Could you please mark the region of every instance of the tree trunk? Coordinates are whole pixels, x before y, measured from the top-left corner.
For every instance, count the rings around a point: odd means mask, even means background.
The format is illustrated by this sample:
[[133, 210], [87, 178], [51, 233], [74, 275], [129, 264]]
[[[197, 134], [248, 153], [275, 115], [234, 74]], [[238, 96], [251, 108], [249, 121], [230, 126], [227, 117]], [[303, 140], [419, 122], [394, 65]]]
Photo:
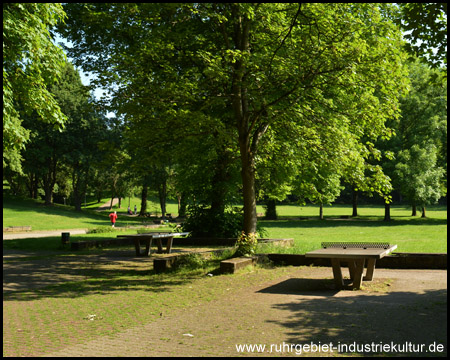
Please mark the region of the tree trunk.
[[390, 203], [385, 203], [385, 212], [384, 221], [389, 221], [391, 220], [390, 213]]
[[411, 216], [417, 216], [417, 209], [415, 204], [413, 204], [412, 207], [412, 212]]
[[146, 213], [147, 201], [148, 188], [147, 184], [144, 184], [142, 189], [141, 196], [141, 206], [139, 216], [145, 216]]
[[266, 202], [266, 210], [265, 219], [270, 220], [275, 220], [277, 219], [276, 206], [276, 200], [272, 199], [267, 199]]
[[178, 196], [178, 217], [184, 217], [186, 216], [186, 212], [187, 204], [185, 195], [183, 193], [179, 195]]
[[[249, 108], [248, 92], [244, 80], [246, 73], [246, 62], [245, 57], [233, 62], [231, 91], [232, 97], [232, 107], [239, 138], [239, 145], [241, 161], [241, 172], [243, 191], [244, 217], [243, 231], [247, 235], [256, 233], [257, 218], [256, 213], [255, 176], [255, 168], [254, 159], [259, 139], [267, 129], [267, 126], [256, 126], [258, 117], [253, 118], [250, 122], [250, 117], [253, 112]], [[249, 37], [251, 20], [247, 16], [240, 13], [239, 4], [232, 4], [232, 18], [234, 28], [233, 41], [234, 45], [228, 44], [228, 47], [240, 50], [244, 53], [250, 54], [250, 46]], [[225, 36], [224, 40], [227, 44], [230, 40]]]
[[227, 194], [227, 189], [228, 183], [231, 178], [229, 171], [229, 165], [233, 160], [232, 156], [230, 152], [224, 148], [221, 148], [217, 158], [211, 185], [212, 190], [211, 193], [211, 205], [210, 212], [215, 215], [219, 214], [223, 214], [225, 210]]
[[160, 206], [162, 215], [162, 219], [165, 219], [166, 211], [166, 181], [164, 180], [165, 181], [161, 184], [160, 185], [158, 189]]
[[76, 172], [75, 168], [72, 176], [73, 190], [73, 194], [74, 206], [76, 211], [81, 211], [81, 207], [82, 201], [80, 191], [80, 182], [79, 175], [77, 178], [77, 170]]
[[319, 210], [319, 216], [320, 220], [324, 220], [323, 213], [323, 205], [324, 204], [320, 203]]
[[43, 177], [43, 186], [45, 194], [45, 205], [51, 205], [52, 203], [52, 199], [53, 191], [56, 181], [56, 168], [57, 162], [55, 159], [51, 158], [47, 160], [50, 165], [47, 172]]
[[242, 168], [241, 172], [243, 189], [244, 216], [244, 220], [243, 231], [247, 234], [251, 234], [256, 232], [257, 217], [256, 212], [255, 180], [254, 166], [252, 156], [250, 152], [245, 145], [241, 143], [241, 158]]
[[422, 206], [422, 213], [421, 217], [424, 218], [426, 218], [426, 213], [425, 206]]
[[109, 210], [111, 210], [113, 206], [113, 201], [115, 197], [114, 189], [111, 197], [111, 198]]
[[352, 201], [353, 208], [352, 217], [354, 217], [358, 216], [357, 211], [358, 192], [358, 191], [359, 190], [353, 190]]

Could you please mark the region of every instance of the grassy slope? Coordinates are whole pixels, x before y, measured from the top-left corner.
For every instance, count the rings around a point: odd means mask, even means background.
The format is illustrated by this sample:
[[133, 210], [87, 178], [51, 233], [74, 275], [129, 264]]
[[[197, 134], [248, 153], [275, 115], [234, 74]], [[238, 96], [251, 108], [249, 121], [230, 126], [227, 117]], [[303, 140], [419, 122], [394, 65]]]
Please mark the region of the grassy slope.
[[[108, 198], [99, 204], [96, 202], [87, 203], [87, 207], [80, 212], [74, 211], [72, 207], [57, 204], [50, 206], [44, 206], [42, 201], [5, 197], [3, 200], [3, 227], [14, 226], [32, 226], [32, 230], [50, 230], [59, 229], [86, 228], [90, 229], [102, 226], [111, 225], [108, 216], [109, 210], [98, 212], [94, 210], [99, 206], [108, 201]], [[143, 220], [140, 218], [126, 216], [126, 210], [128, 205], [128, 201], [124, 201], [120, 209], [117, 205], [112, 208], [118, 212], [117, 226], [136, 225], [142, 224]], [[155, 211], [156, 203], [148, 201], [148, 207], [149, 211]], [[171, 205], [170, 209], [174, 208]], [[131, 205], [134, 206], [132, 201]]]

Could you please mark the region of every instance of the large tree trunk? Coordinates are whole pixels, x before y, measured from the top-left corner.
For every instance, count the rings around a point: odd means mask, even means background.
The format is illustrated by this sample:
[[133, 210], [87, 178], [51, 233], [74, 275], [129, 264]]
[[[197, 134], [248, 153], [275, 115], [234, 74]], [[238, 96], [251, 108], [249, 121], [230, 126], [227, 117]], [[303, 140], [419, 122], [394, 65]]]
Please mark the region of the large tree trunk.
[[417, 216], [417, 211], [416, 204], [413, 204], [412, 207], [412, 212], [411, 216]]
[[[232, 85], [232, 106], [238, 132], [239, 136], [239, 143], [241, 162], [241, 172], [243, 191], [244, 219], [243, 230], [245, 234], [249, 235], [255, 233], [257, 220], [256, 211], [255, 180], [254, 157], [258, 138], [258, 134], [252, 139], [251, 131], [255, 123], [251, 124], [249, 120], [250, 113], [248, 105], [248, 100], [247, 89], [244, 83], [244, 78], [246, 70], [243, 60], [238, 60], [233, 64]], [[234, 33], [233, 40], [235, 48], [244, 52], [249, 52], [249, 38], [250, 20], [239, 13], [239, 5], [234, 5], [232, 9], [234, 25]]]
[[247, 234], [251, 234], [256, 232], [257, 217], [256, 212], [255, 180], [254, 169], [251, 162], [249, 164], [250, 158], [249, 160], [250, 154], [241, 154], [242, 162], [242, 169], [241, 173], [242, 177], [243, 192], [244, 214], [244, 220], [243, 231]]

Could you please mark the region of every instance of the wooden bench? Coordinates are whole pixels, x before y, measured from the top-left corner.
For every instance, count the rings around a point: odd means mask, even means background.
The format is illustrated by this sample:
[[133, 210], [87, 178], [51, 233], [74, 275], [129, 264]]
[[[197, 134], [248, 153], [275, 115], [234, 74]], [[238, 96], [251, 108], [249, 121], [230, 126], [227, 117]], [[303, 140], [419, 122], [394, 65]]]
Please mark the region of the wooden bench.
[[[351, 280], [353, 281], [351, 289], [360, 289], [362, 280], [368, 281], [372, 281], [376, 260], [385, 256], [397, 248], [397, 245], [391, 245], [388, 243], [363, 243], [357, 242], [353, 243], [333, 242], [323, 242], [320, 249], [306, 253], [304, 257], [321, 258], [330, 258], [336, 287], [340, 289], [344, 288], [344, 285], [341, 268], [341, 262], [347, 262]], [[366, 261], [367, 259], [367, 269], [366, 276], [362, 277]]]
[[[155, 239], [157, 244], [158, 249], [157, 253], [166, 253], [170, 254], [171, 252], [174, 237], [190, 235], [187, 231], [182, 233], [148, 233], [125, 235], [117, 235], [118, 238], [125, 238], [133, 240], [136, 252], [136, 256], [149, 256], [151, 253], [151, 247], [153, 239]], [[166, 249], [164, 252], [162, 245], [162, 239], [167, 239]], [[140, 243], [143, 240], [145, 245], [145, 250], [141, 254]]]

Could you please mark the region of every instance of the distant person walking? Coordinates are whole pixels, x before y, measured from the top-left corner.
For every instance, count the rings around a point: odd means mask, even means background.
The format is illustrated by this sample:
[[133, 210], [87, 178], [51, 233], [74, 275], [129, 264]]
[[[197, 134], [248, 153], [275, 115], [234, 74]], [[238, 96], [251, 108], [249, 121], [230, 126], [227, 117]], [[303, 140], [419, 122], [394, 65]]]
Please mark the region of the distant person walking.
[[134, 215], [138, 214], [137, 213], [137, 207], [138, 206], [134, 205]]
[[112, 212], [114, 213], [109, 214], [110, 219], [112, 224], [112, 227], [115, 227], [115, 223], [118, 216], [117, 215], [116, 211]]

